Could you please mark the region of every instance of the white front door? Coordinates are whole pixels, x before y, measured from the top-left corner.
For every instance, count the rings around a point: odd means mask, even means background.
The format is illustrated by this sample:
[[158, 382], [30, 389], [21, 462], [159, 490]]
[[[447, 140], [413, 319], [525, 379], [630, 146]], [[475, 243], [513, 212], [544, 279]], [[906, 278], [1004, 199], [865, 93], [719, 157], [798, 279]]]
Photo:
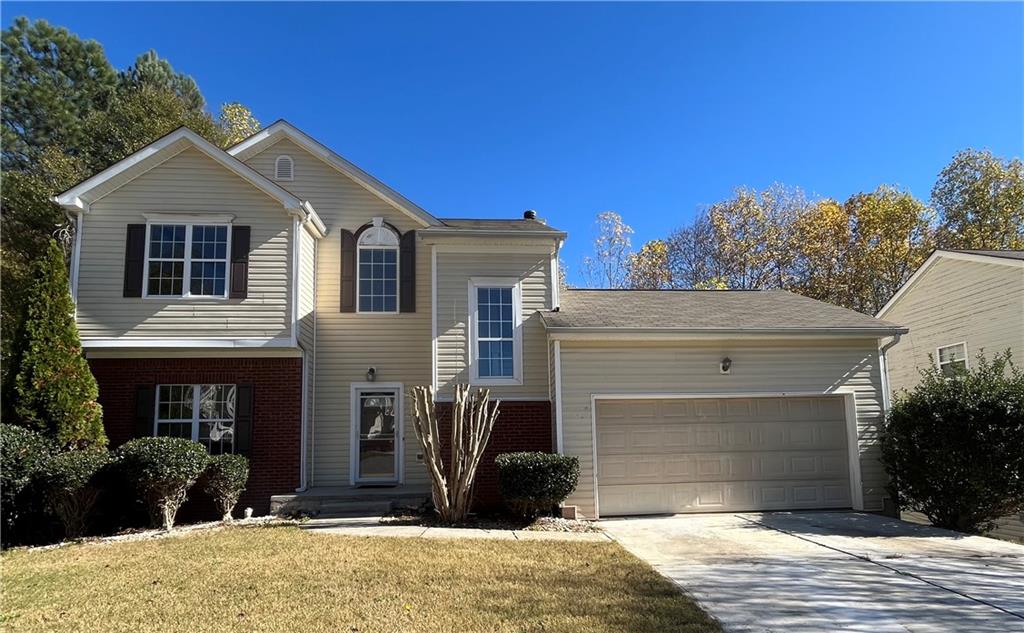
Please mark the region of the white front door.
[[352, 478], [354, 484], [399, 483], [401, 476], [400, 459], [401, 447], [402, 393], [401, 386], [364, 384], [352, 388], [353, 403], [352, 436]]

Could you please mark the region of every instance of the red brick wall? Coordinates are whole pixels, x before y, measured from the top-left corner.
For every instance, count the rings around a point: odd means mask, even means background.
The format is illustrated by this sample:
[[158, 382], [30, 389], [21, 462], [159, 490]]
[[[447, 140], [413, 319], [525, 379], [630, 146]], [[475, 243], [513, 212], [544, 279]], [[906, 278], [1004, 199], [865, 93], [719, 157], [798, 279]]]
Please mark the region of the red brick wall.
[[[474, 508], [482, 510], [501, 508], [503, 502], [499, 492], [497, 470], [494, 460], [499, 453], [529, 451], [554, 452], [551, 401], [501, 401], [498, 419], [478, 469], [474, 492]], [[452, 403], [438, 403], [439, 432], [444, 440], [450, 437]], [[450, 444], [443, 441], [443, 455], [447, 456]]]
[[[254, 405], [250, 458], [250, 478], [236, 511], [252, 506], [256, 514], [267, 514], [271, 495], [293, 492], [299, 484], [301, 416], [302, 360], [298, 358], [226, 358], [148, 359], [91, 359], [89, 363], [99, 385], [99, 402], [103, 406], [105, 427], [112, 448], [133, 438], [135, 426], [135, 399], [137, 386], [173, 383], [182, 384], [204, 384], [221, 383], [254, 385]], [[186, 516], [206, 515], [213, 505], [202, 501], [198, 490], [194, 489], [190, 494], [198, 503], [186, 504], [208, 506], [201, 508], [182, 508]]]

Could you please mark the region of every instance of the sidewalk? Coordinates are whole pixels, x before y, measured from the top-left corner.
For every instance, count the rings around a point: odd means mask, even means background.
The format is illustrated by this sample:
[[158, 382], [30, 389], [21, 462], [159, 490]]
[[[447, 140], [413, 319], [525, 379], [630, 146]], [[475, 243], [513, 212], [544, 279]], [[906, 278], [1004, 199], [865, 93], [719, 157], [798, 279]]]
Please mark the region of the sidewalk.
[[300, 528], [317, 532], [353, 536], [393, 537], [447, 539], [486, 539], [544, 541], [605, 542], [612, 541], [611, 537], [603, 532], [570, 532], [515, 530], [493, 530], [470, 528], [454, 528], [408, 525], [389, 525], [380, 523], [380, 517], [359, 517], [355, 518], [313, 519], [300, 524]]

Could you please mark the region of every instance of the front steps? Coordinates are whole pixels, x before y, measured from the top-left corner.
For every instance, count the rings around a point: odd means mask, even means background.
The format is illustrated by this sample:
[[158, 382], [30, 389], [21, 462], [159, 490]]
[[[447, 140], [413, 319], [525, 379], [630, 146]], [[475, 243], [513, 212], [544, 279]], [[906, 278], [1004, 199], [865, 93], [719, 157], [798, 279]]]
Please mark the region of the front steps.
[[333, 518], [379, 516], [401, 507], [418, 507], [430, 498], [430, 491], [426, 488], [397, 486], [391, 487], [356, 488], [352, 487], [324, 488], [315, 488], [297, 493], [271, 496], [270, 513], [282, 516], [301, 514], [318, 518]]

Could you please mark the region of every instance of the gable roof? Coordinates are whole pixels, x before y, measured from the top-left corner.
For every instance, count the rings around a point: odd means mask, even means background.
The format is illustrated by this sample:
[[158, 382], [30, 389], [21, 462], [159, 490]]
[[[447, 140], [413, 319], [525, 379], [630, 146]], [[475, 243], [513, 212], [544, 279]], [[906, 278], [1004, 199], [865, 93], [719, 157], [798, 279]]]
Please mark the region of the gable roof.
[[1024, 267], [1024, 251], [1010, 250], [950, 250], [936, 249], [904, 284], [900, 287], [883, 307], [877, 312], [876, 317], [881, 318], [891, 310], [896, 304], [918, 281], [924, 273], [940, 259], [962, 260], [983, 263]]
[[495, 235], [514, 237], [545, 237], [555, 239], [562, 239], [566, 238], [566, 233], [535, 219], [486, 219], [464, 218], [442, 218], [443, 226], [429, 227], [420, 231], [425, 234], [436, 235], [486, 236]]
[[560, 293], [560, 310], [541, 312], [547, 330], [556, 330], [678, 333], [699, 334], [782, 334], [886, 336], [906, 332], [906, 328], [850, 310], [781, 290], [749, 291], [731, 290], [593, 290], [569, 289]]
[[239, 160], [214, 145], [187, 127], [180, 127], [54, 197], [53, 201], [68, 211], [76, 214], [88, 211], [93, 203], [188, 148], [193, 147], [281, 204], [285, 210], [312, 224], [322, 236], [326, 230], [310, 203], [301, 199]]
[[350, 178], [398, 210], [402, 211], [426, 226], [441, 225], [441, 221], [374, 177], [285, 120], [281, 119], [262, 130], [227, 149], [228, 153], [243, 161], [256, 154], [263, 148], [283, 138], [287, 138], [327, 164]]

